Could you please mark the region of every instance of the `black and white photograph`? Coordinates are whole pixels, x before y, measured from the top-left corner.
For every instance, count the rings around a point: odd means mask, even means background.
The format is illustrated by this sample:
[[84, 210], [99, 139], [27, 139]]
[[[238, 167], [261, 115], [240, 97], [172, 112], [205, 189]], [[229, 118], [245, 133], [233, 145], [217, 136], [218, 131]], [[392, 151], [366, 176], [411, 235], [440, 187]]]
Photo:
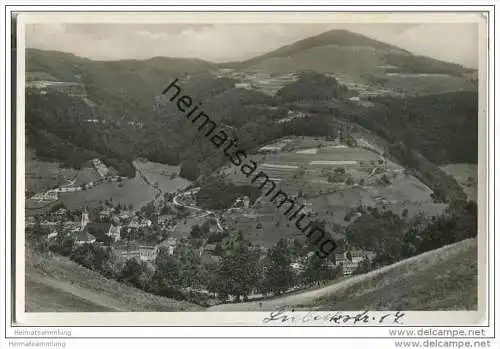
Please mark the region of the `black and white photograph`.
[[423, 311], [431, 321], [475, 326], [487, 318], [488, 265], [487, 184], [487, 16], [480, 13], [458, 13], [448, 16], [426, 13], [411, 17], [396, 14], [346, 14], [315, 21], [312, 14], [257, 15], [246, 21], [243, 12], [233, 16], [197, 13], [180, 17], [140, 14], [67, 13], [21, 14], [17, 19], [17, 146], [17, 223], [15, 238], [16, 278], [16, 311], [28, 316], [115, 313], [161, 313], [168, 317], [197, 315], [214, 326], [218, 315], [226, 325], [244, 323], [243, 316], [253, 316], [249, 324], [264, 326], [351, 325], [394, 326], [420, 323], [414, 318]]

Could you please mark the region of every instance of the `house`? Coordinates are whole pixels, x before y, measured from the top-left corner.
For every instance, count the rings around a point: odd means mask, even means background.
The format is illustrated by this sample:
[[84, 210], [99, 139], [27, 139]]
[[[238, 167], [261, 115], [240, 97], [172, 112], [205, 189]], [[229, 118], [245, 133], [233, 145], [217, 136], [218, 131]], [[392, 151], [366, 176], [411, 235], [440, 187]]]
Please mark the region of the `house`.
[[115, 241], [121, 240], [120, 239], [121, 226], [117, 225], [111, 224], [111, 226], [108, 232], [108, 236], [112, 237], [114, 240]]
[[158, 253], [158, 246], [146, 246], [144, 245], [139, 247], [139, 252], [140, 260], [143, 261], [148, 262], [153, 261], [155, 260]]
[[36, 222], [35, 217], [31, 216], [27, 216], [29, 217], [26, 217], [25, 222], [25, 227], [31, 227], [35, 226]]
[[75, 235], [74, 233], [74, 239], [75, 239], [74, 243], [77, 245], [82, 245], [86, 243], [92, 243], [96, 242], [96, 238], [91, 234], [87, 232], [89, 231], [86, 229], [78, 231]]
[[63, 223], [63, 225], [64, 229], [73, 233], [75, 233], [81, 230], [81, 227], [79, 222], [67, 221]]
[[57, 201], [58, 199], [58, 193], [55, 191], [48, 191], [44, 193], [38, 193], [34, 195], [31, 199], [38, 202], [49, 201]]
[[144, 219], [139, 223], [139, 227], [150, 227], [152, 225], [152, 221], [149, 219]]
[[104, 220], [109, 220], [113, 212], [113, 209], [111, 208], [106, 208], [104, 209], [98, 213], [99, 219]]
[[49, 231], [51, 232], [47, 235], [47, 239], [51, 239], [56, 237], [58, 234], [57, 230], [56, 229], [53, 229]]
[[342, 254], [339, 253], [335, 254], [336, 264], [342, 264], [342, 271], [345, 276], [351, 275], [357, 268], [362, 261], [367, 260], [371, 260], [375, 257], [375, 253], [367, 251], [354, 250], [352, 251], [347, 251]]
[[63, 217], [68, 211], [64, 208], [59, 208], [55, 213], [54, 211], [54, 216], [58, 217], [59, 218]]
[[157, 219], [158, 225], [162, 225], [168, 222], [170, 216], [165, 214], [166, 215], [159, 215]]
[[176, 238], [175, 238], [169, 237], [171, 238], [168, 238], [161, 244], [167, 247], [169, 252], [169, 255], [173, 255], [173, 254], [178, 243]]
[[304, 271], [304, 264], [297, 262], [293, 262], [295, 263], [290, 263], [290, 267], [293, 269], [296, 274], [300, 273]]
[[140, 260], [140, 252], [137, 248], [137, 250], [131, 250], [121, 251], [118, 253], [122, 260], [126, 260], [134, 258], [135, 259]]
[[211, 254], [215, 254], [214, 253], [216, 249], [216, 245], [214, 244], [206, 244], [203, 249], [202, 251], [204, 251]]
[[121, 227], [114, 225], [108, 222], [104, 223], [91, 223], [87, 224], [83, 231], [88, 233], [94, 236], [98, 242], [102, 242], [108, 244], [112, 241], [114, 241], [120, 238], [120, 231]]

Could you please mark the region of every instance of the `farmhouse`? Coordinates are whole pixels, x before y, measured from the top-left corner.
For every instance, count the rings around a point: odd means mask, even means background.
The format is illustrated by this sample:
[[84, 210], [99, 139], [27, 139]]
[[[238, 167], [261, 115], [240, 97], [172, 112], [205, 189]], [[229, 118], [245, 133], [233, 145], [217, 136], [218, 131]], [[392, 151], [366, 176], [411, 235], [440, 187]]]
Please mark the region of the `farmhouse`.
[[341, 264], [343, 273], [346, 276], [350, 275], [356, 270], [360, 263], [364, 260], [372, 260], [375, 256], [374, 252], [355, 250], [347, 252], [335, 254], [336, 264]]

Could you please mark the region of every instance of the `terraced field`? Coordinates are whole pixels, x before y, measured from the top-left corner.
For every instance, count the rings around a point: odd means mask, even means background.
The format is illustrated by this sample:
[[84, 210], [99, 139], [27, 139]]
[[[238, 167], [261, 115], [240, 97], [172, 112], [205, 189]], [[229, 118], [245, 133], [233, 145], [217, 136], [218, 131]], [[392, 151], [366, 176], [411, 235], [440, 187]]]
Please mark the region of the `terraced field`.
[[[315, 218], [325, 220], [330, 231], [334, 231], [334, 225], [346, 225], [345, 216], [351, 208], [361, 205], [385, 207], [400, 215], [407, 208], [409, 217], [422, 212], [430, 216], [438, 214], [445, 208], [444, 204], [434, 203], [431, 197], [432, 190], [413, 176], [404, 174], [404, 168], [388, 160], [384, 166], [379, 164], [380, 157], [377, 152], [362, 148], [353, 148], [342, 145], [333, 145], [315, 148], [300, 148], [300, 143], [294, 145], [301, 150], [279, 152], [272, 154], [255, 154], [251, 158], [259, 164], [258, 171], [263, 171], [277, 186], [289, 195], [301, 192], [307, 195], [311, 210]], [[297, 232], [274, 206], [274, 212], [256, 210], [261, 216], [252, 220], [240, 216], [236, 212], [232, 224], [247, 233], [249, 238], [267, 246], [277, 241], [280, 237], [293, 235]], [[324, 169], [332, 170], [337, 167], [343, 167], [353, 180], [355, 184], [330, 183], [322, 173]], [[238, 167], [234, 166], [225, 170], [229, 179], [240, 185], [248, 185], [251, 179], [244, 176]], [[374, 170], [378, 167], [389, 176], [390, 185], [382, 185], [377, 180], [382, 174], [374, 175]]]

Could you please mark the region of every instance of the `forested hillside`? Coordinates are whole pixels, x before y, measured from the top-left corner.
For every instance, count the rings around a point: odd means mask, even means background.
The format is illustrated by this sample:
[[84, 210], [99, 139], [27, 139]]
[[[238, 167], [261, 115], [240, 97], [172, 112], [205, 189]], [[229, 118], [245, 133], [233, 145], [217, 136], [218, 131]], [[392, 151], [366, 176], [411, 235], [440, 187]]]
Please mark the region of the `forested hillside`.
[[[63, 53], [34, 50], [27, 50], [27, 64], [29, 70], [41, 72], [58, 80], [79, 82], [83, 84], [88, 100], [59, 93], [40, 94], [28, 89], [26, 101], [26, 124], [29, 146], [37, 151], [38, 156], [59, 160], [66, 166], [79, 167], [92, 157], [100, 157], [123, 175], [134, 176], [134, 169], [130, 161], [139, 156], [158, 162], [183, 166], [182, 175], [194, 181], [201, 174], [209, 174], [228, 160], [225, 156], [212, 147], [207, 147], [206, 140], [199, 137], [196, 128], [187, 126], [176, 106], [167, 96], [160, 97], [162, 91], [175, 78], [179, 79], [178, 86], [196, 102], [203, 102], [203, 109], [226, 130], [229, 136], [240, 139], [240, 148], [250, 151], [279, 137], [292, 135], [319, 136], [336, 136], [338, 124], [336, 119], [358, 124], [383, 138], [390, 144], [389, 152], [406, 166], [420, 170], [420, 178], [444, 199], [448, 199], [446, 192], [460, 192], [458, 185], [435, 165], [462, 162], [477, 162], [477, 92], [453, 92], [435, 95], [403, 98], [381, 97], [373, 99], [374, 108], [359, 108], [347, 101], [350, 91], [334, 79], [314, 72], [303, 73], [299, 80], [282, 88], [274, 98], [258, 92], [235, 88], [232, 79], [214, 77], [207, 72], [214, 66], [204, 61], [161, 58], [139, 61], [96, 62]], [[285, 116], [291, 104], [309, 114], [309, 118], [292, 120], [286, 123], [275, 123]], [[100, 123], [88, 123], [87, 119], [98, 119]]]

